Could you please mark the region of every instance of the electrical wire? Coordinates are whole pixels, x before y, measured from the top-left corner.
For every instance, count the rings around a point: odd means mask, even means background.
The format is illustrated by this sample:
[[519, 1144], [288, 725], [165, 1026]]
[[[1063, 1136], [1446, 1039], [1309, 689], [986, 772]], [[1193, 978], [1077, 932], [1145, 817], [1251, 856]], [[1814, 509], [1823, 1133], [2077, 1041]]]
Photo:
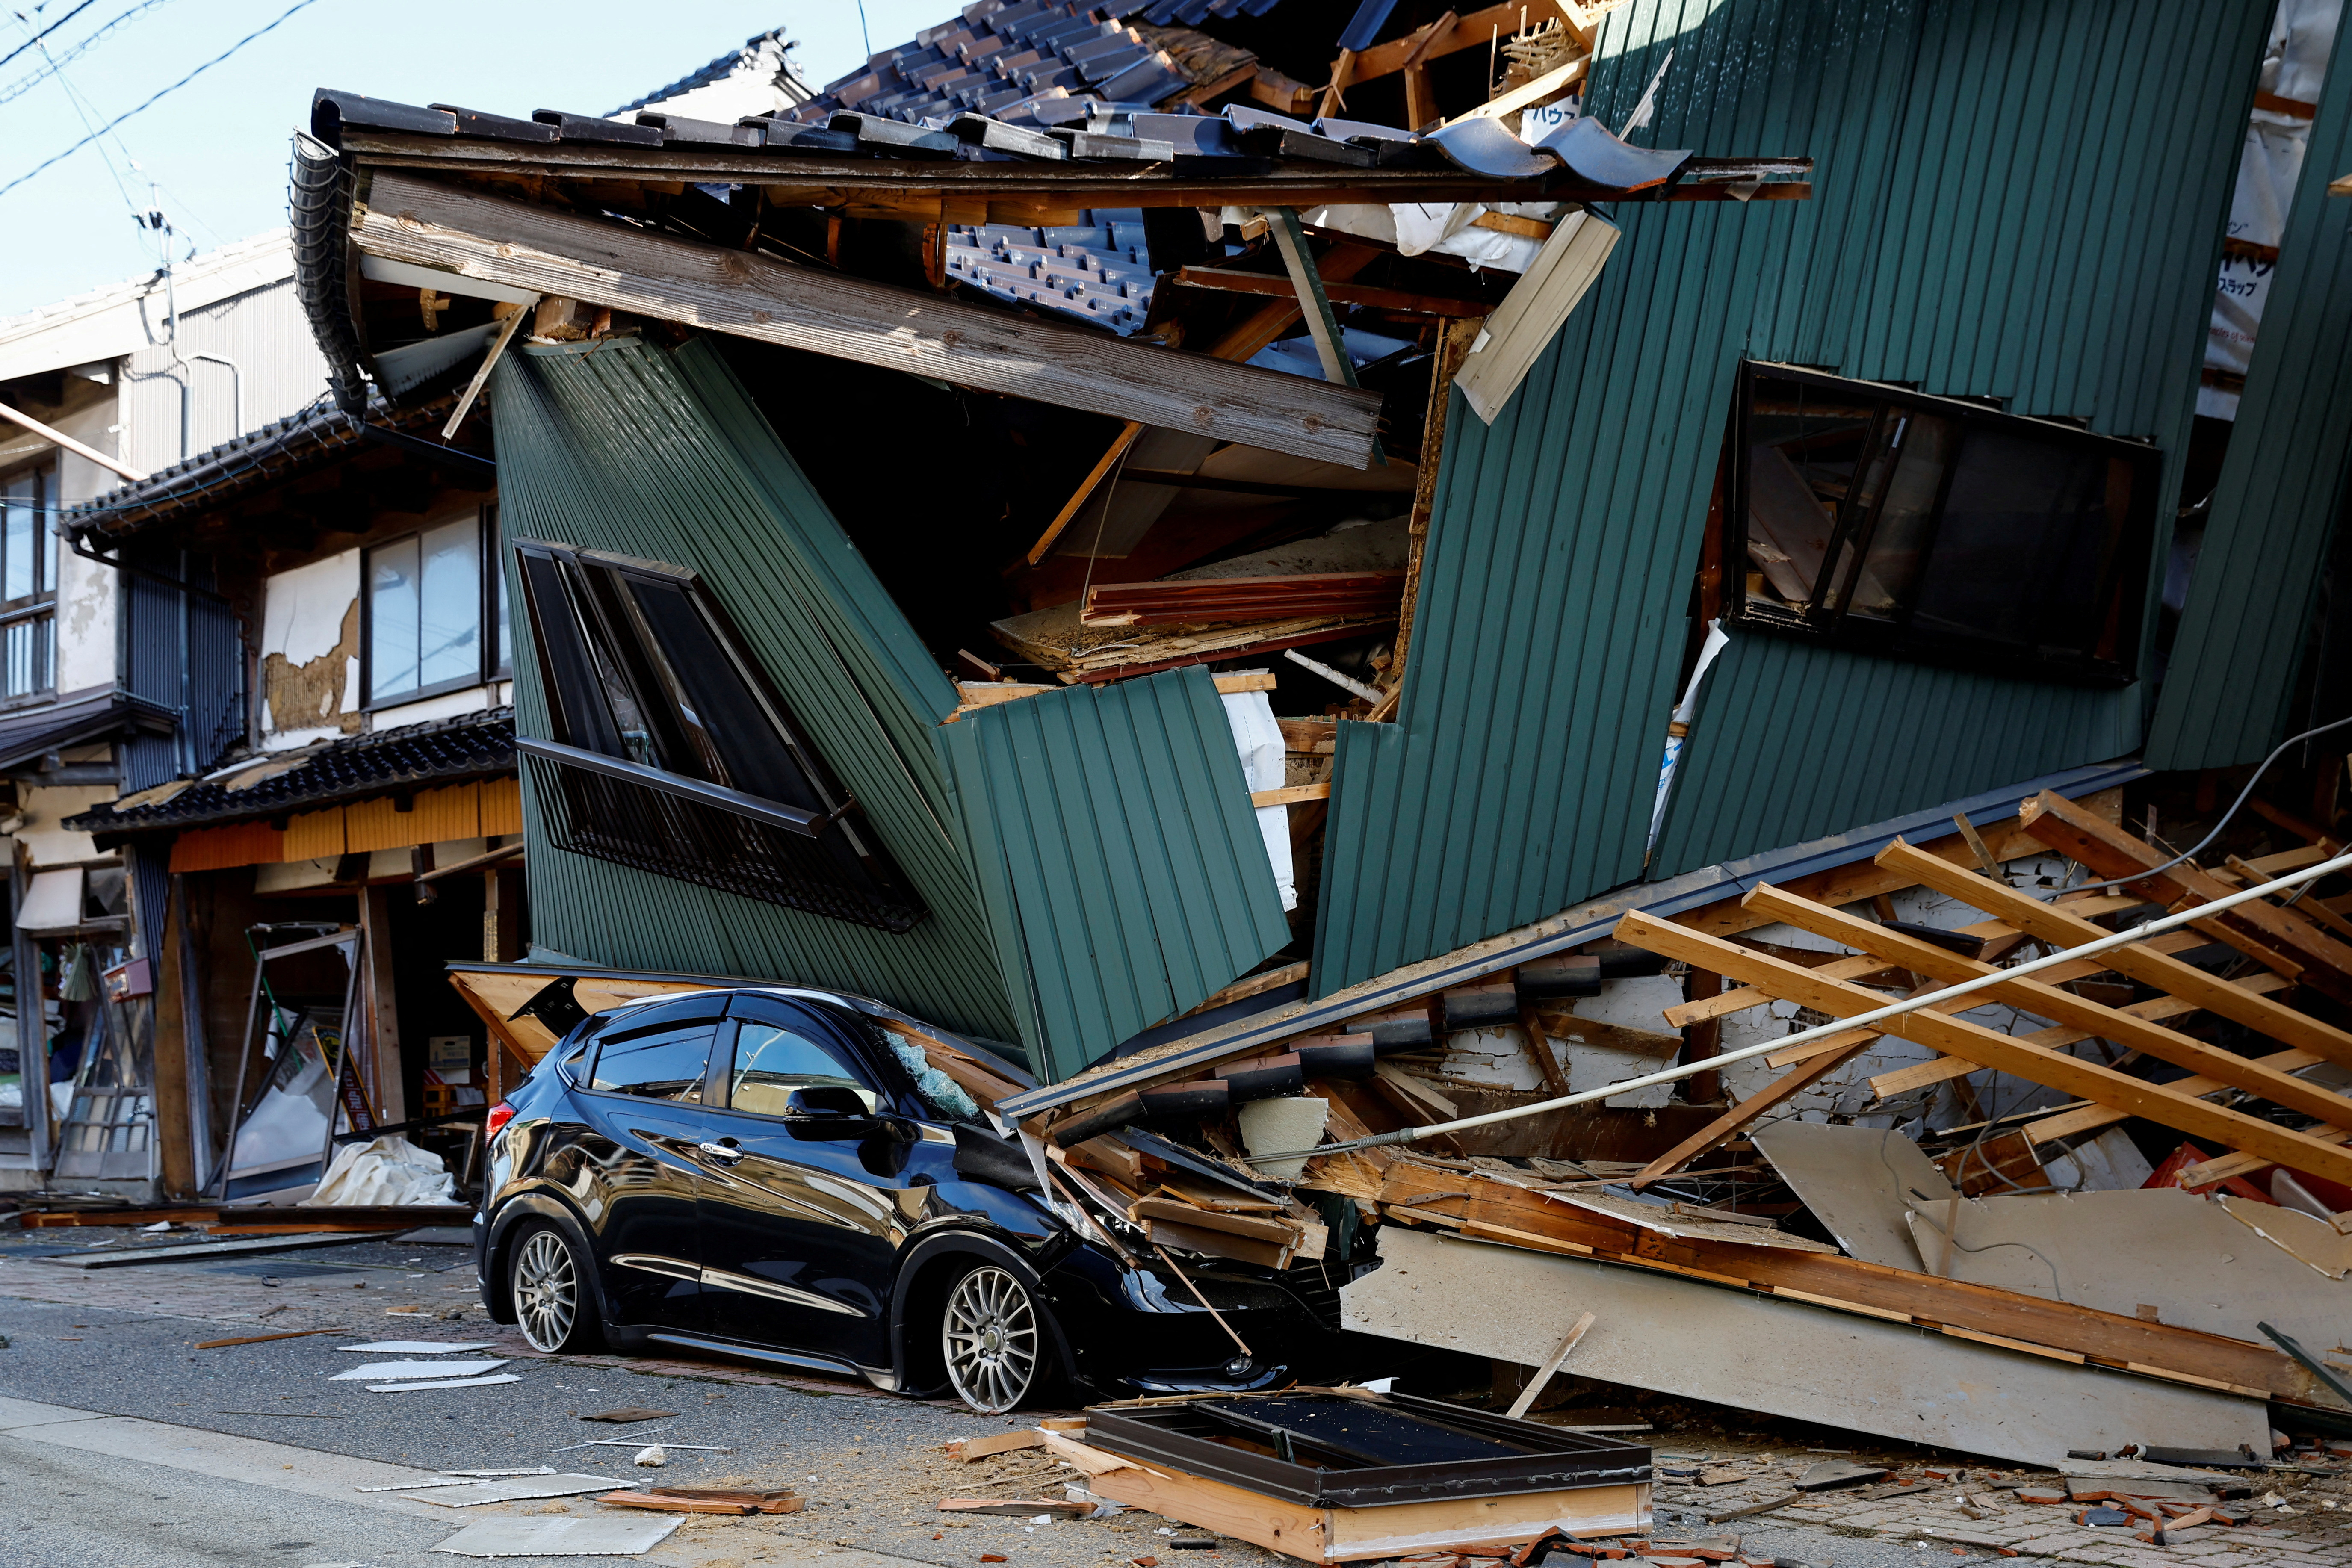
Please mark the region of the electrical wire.
[[0, 105], [5, 105], [86, 53], [120, 27], [142, 15], [169, 2], [165, 0], [144, 0], [140, 4], [113, 18], [59, 54], [52, 55], [46, 48], [41, 51], [48, 63], [40, 68], [0, 89]]
[[2053, 899], [2060, 893], [2079, 892], [2122, 886], [2146, 879], [2190, 859], [2214, 842], [2252, 795], [2268, 767], [2293, 746], [2326, 732], [2352, 725], [2352, 715], [2289, 737], [2265, 757], [2234, 801], [2204, 838], [2189, 848], [2156, 866], [2113, 879], [2053, 889], [2050, 897]]
[[233, 56], [247, 45], [263, 37], [319, 0], [297, 0], [296, 4], [270, 22], [242, 37], [221, 53], [192, 69], [188, 73], [81, 140], [0, 187], [2, 197], [138, 114]]
[[4, 56], [0, 56], [0, 65], [4, 65], [35, 46], [89, 6], [96, 0], [82, 0], [82, 2], [56, 21]]

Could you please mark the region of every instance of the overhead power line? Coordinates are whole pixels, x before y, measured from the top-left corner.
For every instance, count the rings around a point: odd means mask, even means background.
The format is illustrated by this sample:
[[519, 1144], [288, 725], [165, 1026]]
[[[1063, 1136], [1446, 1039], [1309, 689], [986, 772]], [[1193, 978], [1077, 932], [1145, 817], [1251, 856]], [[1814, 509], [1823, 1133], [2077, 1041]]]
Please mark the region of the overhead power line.
[[81, 0], [80, 4], [76, 5], [58, 19], [4, 56], [0, 56], [0, 65], [4, 65], [34, 46], [92, 5], [96, 0]]
[[29, 74], [0, 89], [0, 105], [11, 101], [77, 59], [130, 21], [168, 2], [164, 0], [144, 0], [140, 4], [111, 19], [98, 29], [58, 54], [43, 49], [46, 64]]
[[184, 76], [29, 171], [0, 187], [2, 197], [163, 99], [271, 31], [319, 0], [299, 0], [296, 4], [269, 23], [243, 37], [226, 50], [194, 68]]

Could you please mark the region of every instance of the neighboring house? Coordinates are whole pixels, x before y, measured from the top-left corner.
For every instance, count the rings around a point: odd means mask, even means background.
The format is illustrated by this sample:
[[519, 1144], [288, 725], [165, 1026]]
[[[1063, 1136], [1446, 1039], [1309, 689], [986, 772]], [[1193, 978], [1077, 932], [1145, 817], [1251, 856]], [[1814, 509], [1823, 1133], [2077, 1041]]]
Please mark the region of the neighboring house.
[[[440, 977], [448, 960], [519, 957], [523, 931], [505, 601], [495, 563], [498, 520], [492, 465], [463, 448], [482, 436], [480, 415], [455, 447], [433, 439], [454, 402], [446, 394], [362, 422], [329, 406], [272, 426], [68, 517], [76, 537], [96, 554], [205, 562], [226, 633], [192, 649], [192, 680], [205, 685], [250, 670], [252, 697], [231, 744], [199, 772], [156, 784], [74, 818], [74, 827], [168, 873], [155, 942], [159, 1176], [168, 1191], [249, 1199], [315, 1184], [326, 1155], [338, 1084], [355, 1127], [409, 1122], [478, 1100], [479, 1026]], [[132, 638], [161, 631], [176, 606], [142, 598], [130, 610]], [[257, 1073], [268, 1086], [257, 1107], [237, 1089]], [[404, 304], [422, 331], [421, 303], [412, 289]], [[481, 874], [447, 874], [470, 860]]]
[[[187, 651], [215, 633], [219, 616], [204, 586], [205, 563], [173, 556], [114, 563], [86, 555], [53, 530], [58, 516], [120, 485], [119, 474], [14, 422], [0, 430], [0, 765], [15, 795], [5, 827], [12, 842], [15, 935], [7, 958], [16, 975], [40, 974], [41, 1007], [17, 990], [17, 1017], [42, 1021], [15, 1028], [0, 1065], [0, 1186], [123, 1181], [142, 1191], [150, 1175], [150, 1013], [143, 968], [163, 909], [162, 868], [98, 846], [65, 820], [117, 795], [206, 766], [244, 731], [241, 668], [192, 685]], [[157, 471], [318, 400], [325, 367], [306, 330], [288, 237], [281, 230], [238, 242], [156, 273], [0, 322], [0, 402], [134, 472]], [[162, 613], [148, 636], [130, 637], [126, 605], [152, 599]]]

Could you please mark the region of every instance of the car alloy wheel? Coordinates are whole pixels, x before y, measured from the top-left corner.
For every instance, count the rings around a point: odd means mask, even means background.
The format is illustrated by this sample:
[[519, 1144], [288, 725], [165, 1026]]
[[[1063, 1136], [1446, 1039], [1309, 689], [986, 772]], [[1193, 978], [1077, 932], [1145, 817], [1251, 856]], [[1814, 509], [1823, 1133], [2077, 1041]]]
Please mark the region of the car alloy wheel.
[[950, 1291], [943, 1315], [943, 1347], [948, 1373], [957, 1394], [970, 1406], [984, 1415], [1013, 1411], [1036, 1384], [1041, 1365], [1040, 1317], [1025, 1286], [1000, 1266], [983, 1265], [963, 1274]]
[[574, 1339], [582, 1300], [581, 1279], [571, 1250], [557, 1230], [541, 1227], [530, 1234], [519, 1247], [512, 1268], [512, 1295], [519, 1323], [529, 1344], [544, 1353], [564, 1350]]

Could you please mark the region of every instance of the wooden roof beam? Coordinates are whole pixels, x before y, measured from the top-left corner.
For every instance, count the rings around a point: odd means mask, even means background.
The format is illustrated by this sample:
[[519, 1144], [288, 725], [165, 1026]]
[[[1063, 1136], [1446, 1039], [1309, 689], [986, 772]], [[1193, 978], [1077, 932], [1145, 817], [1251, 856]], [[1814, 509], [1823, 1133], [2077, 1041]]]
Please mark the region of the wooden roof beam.
[[[2217, 1142], [2340, 1182], [2352, 1181], [2352, 1153], [2327, 1142], [2138, 1079], [2107, 1067], [2074, 1058], [1954, 1017], [1923, 1010], [1885, 1020], [1885, 1031], [1943, 1052]], [[1778, 997], [1837, 1016], [1853, 1017], [1886, 1006], [1885, 998], [1866, 989], [1821, 978], [1816, 972], [1633, 910], [1621, 920], [1615, 934], [1630, 943], [1762, 988]]]
[[352, 243], [360, 250], [497, 282], [1030, 400], [1214, 436], [1224, 440], [1360, 468], [1373, 461], [1380, 395], [1145, 344], [747, 253], [512, 202], [387, 171], [375, 175], [367, 202], [354, 212]]

